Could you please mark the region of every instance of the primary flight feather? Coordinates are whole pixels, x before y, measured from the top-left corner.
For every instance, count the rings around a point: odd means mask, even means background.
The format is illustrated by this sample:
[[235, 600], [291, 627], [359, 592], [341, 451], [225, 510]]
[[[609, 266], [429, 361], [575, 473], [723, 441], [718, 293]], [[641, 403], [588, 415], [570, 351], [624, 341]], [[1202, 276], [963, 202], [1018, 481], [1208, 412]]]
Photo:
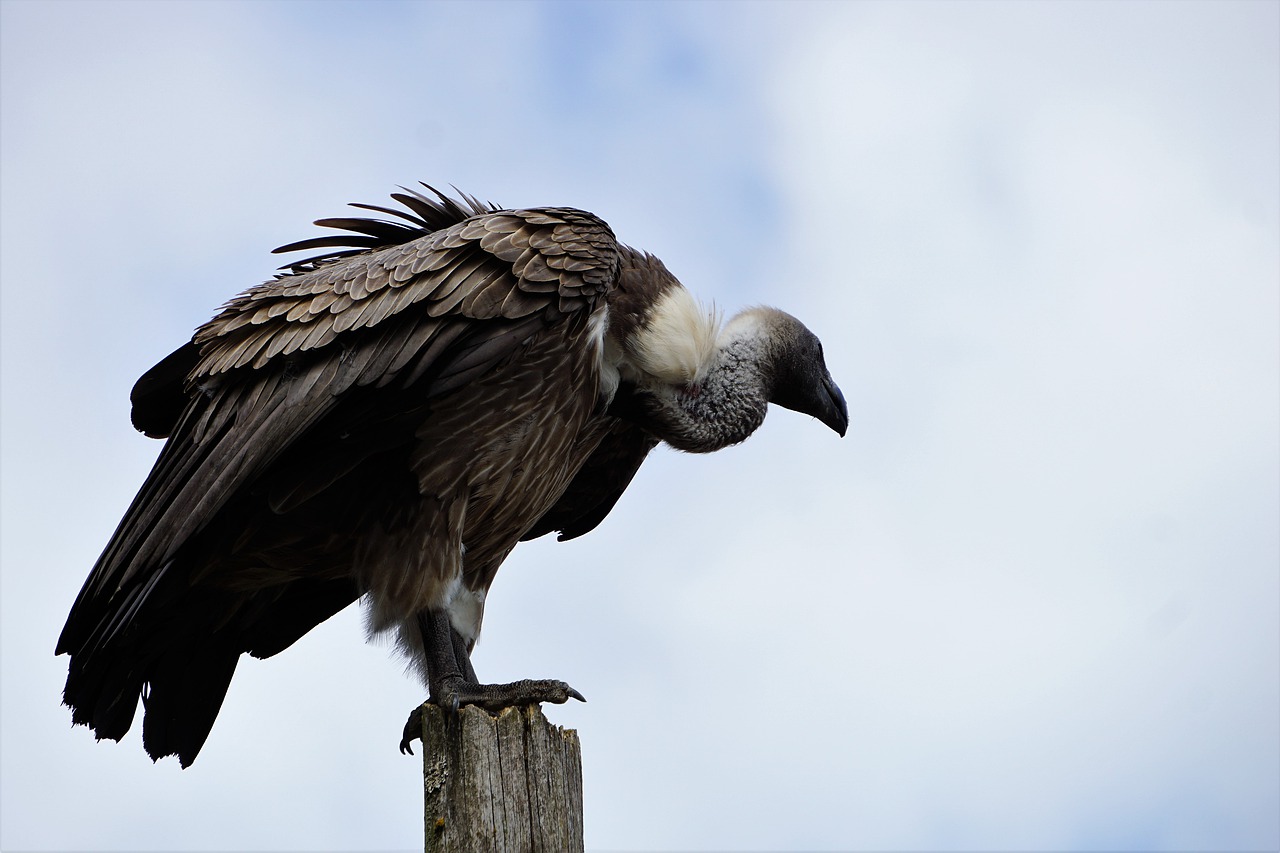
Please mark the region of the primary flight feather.
[[451, 199], [429, 188], [435, 197], [411, 191], [392, 195], [404, 208], [354, 205], [399, 219], [340, 218], [317, 221], [348, 234], [304, 240], [275, 251], [326, 250], [232, 299], [182, 347], [145, 374], [132, 390], [133, 423], [143, 433], [168, 441], [72, 607], [56, 649], [71, 656], [64, 698], [76, 722], [117, 741], [128, 731], [142, 698], [144, 747], [153, 758], [176, 754], [184, 767], [194, 761], [213, 725], [240, 655], [272, 656], [360, 597], [367, 597], [374, 631], [394, 630], [428, 685], [430, 700], [448, 707], [471, 703], [490, 708], [582, 696], [559, 680], [480, 684], [469, 661], [493, 576], [517, 542], [558, 530], [565, 539], [590, 531], [607, 515], [652, 448], [661, 443], [705, 453], [743, 440], [762, 423], [769, 402], [811, 414], [843, 436], [848, 420], [844, 399], [827, 370], [818, 338], [791, 316], [772, 308], [750, 308], [726, 322], [700, 306], [656, 258], [619, 244], [607, 224], [572, 207], [502, 210], [467, 196]]

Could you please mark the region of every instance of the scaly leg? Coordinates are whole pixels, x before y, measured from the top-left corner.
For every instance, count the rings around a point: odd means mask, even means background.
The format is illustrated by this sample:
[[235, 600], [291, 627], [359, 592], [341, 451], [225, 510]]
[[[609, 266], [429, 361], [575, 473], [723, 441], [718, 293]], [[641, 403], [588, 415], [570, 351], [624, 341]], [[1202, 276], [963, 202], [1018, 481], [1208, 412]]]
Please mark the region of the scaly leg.
[[[524, 680], [503, 684], [479, 684], [463, 639], [451, 626], [447, 613], [441, 610], [428, 610], [418, 613], [418, 623], [422, 636], [428, 671], [429, 697], [427, 701], [455, 714], [461, 705], [474, 704], [494, 713], [504, 708], [545, 702], [561, 704], [572, 698], [585, 702], [585, 697], [565, 683], [557, 680]], [[414, 708], [406, 723], [400, 745], [401, 753], [413, 754], [410, 742], [421, 737], [421, 708]]]

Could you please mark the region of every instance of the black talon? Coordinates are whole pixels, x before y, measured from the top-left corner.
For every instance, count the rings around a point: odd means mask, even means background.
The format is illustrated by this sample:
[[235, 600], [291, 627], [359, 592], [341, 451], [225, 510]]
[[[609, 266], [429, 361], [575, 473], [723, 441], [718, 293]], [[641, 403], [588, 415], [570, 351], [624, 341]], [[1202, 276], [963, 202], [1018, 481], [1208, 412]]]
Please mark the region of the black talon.
[[402, 754], [414, 755], [411, 744], [413, 740], [421, 739], [423, 726], [421, 705], [412, 710], [403, 730], [402, 739], [399, 746]]

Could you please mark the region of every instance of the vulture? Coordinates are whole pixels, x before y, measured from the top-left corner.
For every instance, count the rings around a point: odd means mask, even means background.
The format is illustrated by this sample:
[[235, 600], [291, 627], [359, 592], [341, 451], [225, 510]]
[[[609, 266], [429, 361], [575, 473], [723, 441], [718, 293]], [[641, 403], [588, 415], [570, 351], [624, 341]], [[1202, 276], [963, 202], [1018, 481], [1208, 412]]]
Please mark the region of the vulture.
[[[394, 631], [434, 702], [449, 710], [470, 703], [487, 709], [583, 697], [561, 680], [481, 684], [470, 662], [494, 574], [517, 543], [558, 531], [560, 540], [581, 536], [603, 521], [652, 449], [662, 442], [684, 452], [710, 452], [742, 441], [761, 425], [769, 403], [811, 415], [843, 437], [848, 425], [846, 402], [826, 366], [820, 341], [798, 319], [771, 307], [751, 307], [725, 321], [696, 301], [656, 257], [620, 244], [605, 221], [567, 206], [504, 210], [460, 192], [455, 198], [425, 185], [391, 195], [402, 207], [352, 204], [381, 216], [322, 219], [315, 224], [345, 233], [295, 242], [274, 251], [323, 250], [234, 297], [185, 344], [139, 378], [131, 394], [133, 425], [147, 436], [166, 439], [156, 462], [76, 598], [55, 650], [71, 657], [63, 698], [75, 723], [118, 742], [130, 728], [141, 698], [143, 747], [154, 760], [173, 754], [187, 768], [206, 742], [241, 655], [270, 658], [358, 599], [366, 598], [371, 632]], [[412, 716], [400, 748], [411, 752]]]

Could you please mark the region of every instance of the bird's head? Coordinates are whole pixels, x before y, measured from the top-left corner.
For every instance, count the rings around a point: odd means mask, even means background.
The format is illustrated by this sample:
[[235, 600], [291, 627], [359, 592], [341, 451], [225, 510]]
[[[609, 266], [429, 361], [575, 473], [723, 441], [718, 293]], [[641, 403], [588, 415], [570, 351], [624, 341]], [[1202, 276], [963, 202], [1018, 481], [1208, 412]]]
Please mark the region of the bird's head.
[[821, 342], [804, 324], [786, 312], [770, 307], [755, 307], [739, 313], [726, 326], [727, 333], [745, 332], [767, 343], [765, 366], [768, 371], [768, 402], [815, 417], [843, 437], [848, 428], [848, 411], [844, 396], [832, 378], [826, 365]]

